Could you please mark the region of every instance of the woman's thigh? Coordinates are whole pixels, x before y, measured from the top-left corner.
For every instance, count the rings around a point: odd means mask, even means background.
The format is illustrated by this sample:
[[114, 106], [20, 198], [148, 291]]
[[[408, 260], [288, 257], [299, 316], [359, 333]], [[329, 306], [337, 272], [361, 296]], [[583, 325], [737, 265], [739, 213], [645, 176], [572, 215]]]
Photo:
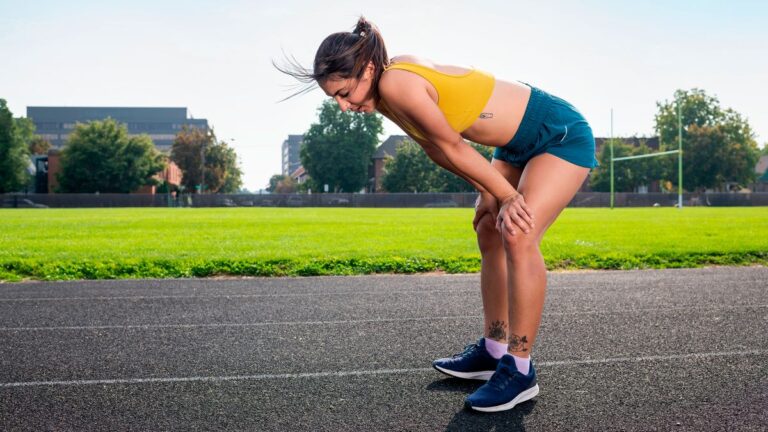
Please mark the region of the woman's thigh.
[[[520, 178], [518, 190], [523, 196], [526, 203], [533, 212], [535, 220], [535, 226], [528, 236], [534, 236], [538, 242], [563, 209], [567, 206], [588, 176], [590, 169], [572, 163], [551, 154], [543, 153], [531, 159], [526, 165]], [[518, 230], [519, 234], [526, 235]]]
[[515, 166], [507, 162], [494, 158], [491, 162], [491, 165], [504, 176], [511, 185], [516, 189], [517, 189], [523, 172], [523, 168]]

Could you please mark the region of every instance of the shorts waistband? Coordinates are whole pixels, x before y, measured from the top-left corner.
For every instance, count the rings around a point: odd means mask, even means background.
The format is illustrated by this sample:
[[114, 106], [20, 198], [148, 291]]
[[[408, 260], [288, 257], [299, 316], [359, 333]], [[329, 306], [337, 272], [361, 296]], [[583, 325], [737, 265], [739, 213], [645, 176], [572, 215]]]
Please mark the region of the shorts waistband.
[[526, 83], [531, 89], [531, 94], [522, 119], [517, 131], [512, 139], [505, 147], [514, 147], [523, 146], [536, 140], [540, 127], [550, 110], [554, 98], [549, 94], [540, 89]]

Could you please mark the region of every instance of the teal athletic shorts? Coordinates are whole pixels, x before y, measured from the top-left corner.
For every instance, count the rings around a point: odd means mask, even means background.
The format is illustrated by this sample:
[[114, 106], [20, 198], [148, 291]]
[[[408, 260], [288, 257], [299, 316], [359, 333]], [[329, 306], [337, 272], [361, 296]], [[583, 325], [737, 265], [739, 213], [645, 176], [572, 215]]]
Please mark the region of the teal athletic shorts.
[[542, 153], [549, 153], [577, 165], [591, 169], [599, 165], [595, 155], [595, 142], [591, 128], [579, 111], [570, 104], [562, 99], [547, 93], [531, 85], [531, 95], [522, 120], [517, 132], [506, 146], [496, 148], [493, 157], [517, 167], [524, 167], [529, 160]]

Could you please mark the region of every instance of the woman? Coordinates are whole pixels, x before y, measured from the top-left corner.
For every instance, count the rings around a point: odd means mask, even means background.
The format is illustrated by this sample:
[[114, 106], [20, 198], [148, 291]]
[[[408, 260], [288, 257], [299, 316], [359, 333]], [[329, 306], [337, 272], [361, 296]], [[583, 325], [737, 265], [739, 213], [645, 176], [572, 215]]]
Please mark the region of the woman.
[[[565, 101], [523, 83], [499, 80], [480, 70], [437, 64], [416, 56], [399, 56], [390, 60], [379, 30], [361, 16], [354, 31], [331, 34], [323, 41], [317, 52], [312, 72], [296, 66], [295, 70], [278, 69], [310, 84], [316, 84], [344, 110], [368, 113], [378, 111], [398, 125], [421, 146], [433, 161], [469, 182], [479, 191], [473, 223], [482, 257], [481, 287], [484, 315], [484, 336], [453, 357], [438, 359], [432, 365], [438, 370], [454, 377], [489, 380], [466, 400], [466, 406], [479, 411], [502, 411], [534, 397], [538, 392], [535, 369], [529, 360], [541, 319], [546, 287], [546, 269], [539, 247], [544, 233], [571, 200], [597, 162], [591, 129], [579, 112]], [[496, 148], [491, 164], [466, 143], [465, 139]]]

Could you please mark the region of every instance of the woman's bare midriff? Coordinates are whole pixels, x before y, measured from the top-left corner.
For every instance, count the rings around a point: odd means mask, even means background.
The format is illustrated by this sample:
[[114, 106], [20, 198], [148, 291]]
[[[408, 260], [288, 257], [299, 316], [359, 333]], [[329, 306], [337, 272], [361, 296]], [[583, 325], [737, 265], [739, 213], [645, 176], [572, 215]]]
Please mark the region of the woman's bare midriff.
[[[531, 93], [530, 87], [520, 82], [503, 80], [496, 78], [493, 92], [482, 112], [486, 114], [479, 118], [467, 129], [460, 134], [466, 139], [480, 144], [499, 147], [508, 144], [519, 128]], [[403, 55], [393, 58], [392, 63], [403, 62], [419, 64], [447, 74], [458, 75], [466, 74], [472, 69], [459, 66], [438, 64], [416, 56]], [[414, 79], [422, 80], [428, 87], [428, 91], [435, 101], [437, 101], [437, 93], [434, 87], [421, 77], [414, 75]]]

